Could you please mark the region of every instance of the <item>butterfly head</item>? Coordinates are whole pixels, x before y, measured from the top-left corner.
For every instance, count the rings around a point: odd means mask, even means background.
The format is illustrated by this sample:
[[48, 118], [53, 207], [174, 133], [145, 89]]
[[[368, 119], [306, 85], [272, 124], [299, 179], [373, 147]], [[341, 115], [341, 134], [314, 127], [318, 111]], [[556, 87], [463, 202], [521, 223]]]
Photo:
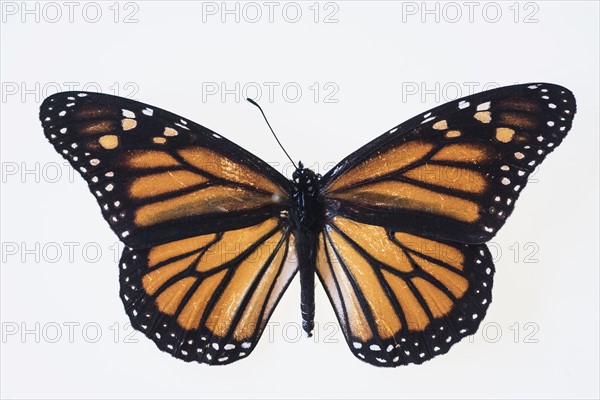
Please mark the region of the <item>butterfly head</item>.
[[303, 162], [298, 162], [298, 168], [294, 172], [292, 178], [294, 185], [294, 192], [297, 194], [301, 193], [311, 195], [313, 195], [317, 190], [320, 176], [313, 171], [307, 168], [304, 168]]

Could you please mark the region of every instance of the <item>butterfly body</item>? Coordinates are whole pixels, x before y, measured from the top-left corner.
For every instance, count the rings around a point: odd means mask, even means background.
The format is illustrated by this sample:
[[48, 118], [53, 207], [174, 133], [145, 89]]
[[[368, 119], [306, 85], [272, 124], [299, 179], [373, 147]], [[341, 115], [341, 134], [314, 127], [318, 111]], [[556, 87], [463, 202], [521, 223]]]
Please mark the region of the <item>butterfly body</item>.
[[292, 200], [292, 208], [290, 214], [290, 221], [296, 242], [296, 248], [301, 287], [301, 303], [302, 325], [305, 332], [310, 336], [314, 327], [314, 319], [315, 307], [314, 298], [316, 263], [316, 252], [318, 236], [325, 226], [325, 210], [321, 193], [320, 176], [313, 171], [304, 167], [301, 161], [292, 176], [293, 189]]
[[373, 365], [388, 367], [421, 363], [444, 353], [463, 338], [476, 332], [489, 307], [495, 267], [486, 244], [504, 224], [534, 169], [562, 142], [571, 127], [576, 108], [573, 94], [564, 87], [544, 82], [493, 89], [444, 104], [398, 125], [345, 158], [322, 177], [300, 164], [290, 180], [265, 162], [212, 130], [164, 110], [128, 99], [96, 93], [68, 92], [52, 95], [41, 104], [40, 116], [46, 137], [87, 182], [109, 224], [126, 246], [120, 261], [120, 296], [132, 325], [154, 341], [160, 349], [180, 359], [215, 365], [227, 364], [248, 356], [255, 348], [279, 300], [296, 274], [300, 274], [302, 325], [309, 336], [314, 327], [316, 274], [331, 302], [349, 348], [356, 357]]

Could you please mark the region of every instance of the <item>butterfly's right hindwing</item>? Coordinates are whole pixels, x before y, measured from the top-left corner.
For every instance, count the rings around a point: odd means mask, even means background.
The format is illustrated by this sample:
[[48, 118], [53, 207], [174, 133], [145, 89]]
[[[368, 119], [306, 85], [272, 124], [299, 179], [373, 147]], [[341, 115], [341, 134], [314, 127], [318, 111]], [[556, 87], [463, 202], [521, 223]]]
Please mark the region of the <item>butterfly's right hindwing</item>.
[[403, 232], [360, 223], [336, 216], [319, 238], [317, 273], [327, 292], [343, 331], [346, 340], [353, 354], [361, 360], [377, 366], [390, 367], [409, 364], [419, 364], [447, 351], [464, 337], [475, 333], [490, 304], [494, 270], [492, 259], [486, 246], [429, 239]]

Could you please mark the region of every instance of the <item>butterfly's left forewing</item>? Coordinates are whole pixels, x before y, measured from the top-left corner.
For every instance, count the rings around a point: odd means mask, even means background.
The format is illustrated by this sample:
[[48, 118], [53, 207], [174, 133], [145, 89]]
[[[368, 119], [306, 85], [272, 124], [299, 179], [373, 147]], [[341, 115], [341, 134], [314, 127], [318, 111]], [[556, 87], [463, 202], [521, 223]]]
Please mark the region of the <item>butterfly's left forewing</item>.
[[40, 115], [46, 136], [56, 149], [85, 179], [101, 207], [103, 215], [113, 230], [129, 247], [146, 247], [203, 233], [223, 231], [257, 223], [289, 207], [290, 184], [288, 180], [263, 161], [220, 135], [202, 126], [156, 107], [123, 98], [97, 93], [64, 92], [54, 95], [45, 100], [41, 107]]

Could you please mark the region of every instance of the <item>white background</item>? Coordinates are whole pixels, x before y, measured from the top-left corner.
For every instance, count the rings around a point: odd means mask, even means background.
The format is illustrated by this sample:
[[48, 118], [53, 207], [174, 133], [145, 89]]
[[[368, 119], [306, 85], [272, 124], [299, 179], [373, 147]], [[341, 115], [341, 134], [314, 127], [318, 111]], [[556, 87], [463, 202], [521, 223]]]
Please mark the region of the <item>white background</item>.
[[[226, 3], [232, 14], [223, 14], [223, 3], [157, 2], [119, 3], [28, 3], [2, 2], [2, 97], [1, 136], [2, 175], [1, 360], [1, 397], [6, 398], [43, 397], [233, 398], [330, 397], [358, 398], [477, 397], [598, 398], [598, 335], [598, 185], [599, 35], [597, 2], [433, 3], [407, 2], [274, 3], [271, 22], [267, 3]], [[263, 89], [260, 101], [289, 153], [321, 172], [363, 144], [397, 124], [436, 105], [484, 88], [533, 81], [558, 83], [573, 90], [579, 107], [571, 133], [534, 175], [507, 224], [493, 240], [497, 268], [492, 303], [479, 333], [454, 346], [450, 352], [420, 366], [381, 369], [359, 362], [347, 348], [322, 288], [317, 288], [317, 340], [296, 337], [300, 321], [298, 281], [291, 286], [273, 316], [271, 326], [250, 358], [222, 368], [185, 363], [161, 352], [141, 334], [132, 332], [118, 294], [117, 239], [103, 220], [82, 178], [69, 176], [69, 169], [45, 139], [36, 114], [44, 96], [74, 87], [120, 94], [170, 110], [211, 128], [285, 171], [286, 161], [256, 109], [237, 97], [256, 96], [256, 86]], [[222, 98], [221, 86], [232, 91]], [[298, 7], [303, 14], [294, 24]], [[268, 86], [275, 87], [269, 99]]]

